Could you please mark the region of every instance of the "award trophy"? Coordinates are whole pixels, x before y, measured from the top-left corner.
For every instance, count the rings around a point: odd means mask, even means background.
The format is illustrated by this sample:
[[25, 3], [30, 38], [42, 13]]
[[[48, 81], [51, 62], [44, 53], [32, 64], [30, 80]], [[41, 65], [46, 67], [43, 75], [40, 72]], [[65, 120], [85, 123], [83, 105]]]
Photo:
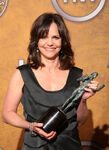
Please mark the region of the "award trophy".
[[[78, 88], [73, 91], [71, 95], [65, 102], [61, 107], [51, 107], [39, 120], [39, 122], [43, 123], [43, 125], [42, 129], [46, 132], [48, 133], [52, 131], [56, 131], [59, 126], [63, 124], [67, 121], [66, 113], [73, 108], [76, 103], [81, 97], [84, 93], [85, 92], [84, 88], [88, 88], [88, 84], [91, 83], [92, 80], [98, 76], [98, 73], [97, 72], [93, 72], [90, 76], [86, 75], [77, 79], [77, 81], [82, 81], [82, 83]], [[105, 85], [103, 84], [97, 89], [91, 89], [95, 92], [99, 91], [103, 88], [104, 88]]]

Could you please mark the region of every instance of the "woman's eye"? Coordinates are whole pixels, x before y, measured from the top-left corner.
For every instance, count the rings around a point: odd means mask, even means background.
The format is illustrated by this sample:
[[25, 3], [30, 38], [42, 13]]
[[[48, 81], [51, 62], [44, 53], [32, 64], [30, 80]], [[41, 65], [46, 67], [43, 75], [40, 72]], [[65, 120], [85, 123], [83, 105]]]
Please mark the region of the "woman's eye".
[[54, 36], [55, 39], [60, 39], [60, 37], [58, 36]]
[[43, 37], [42, 38], [42, 39], [46, 39], [48, 37], [45, 36]]

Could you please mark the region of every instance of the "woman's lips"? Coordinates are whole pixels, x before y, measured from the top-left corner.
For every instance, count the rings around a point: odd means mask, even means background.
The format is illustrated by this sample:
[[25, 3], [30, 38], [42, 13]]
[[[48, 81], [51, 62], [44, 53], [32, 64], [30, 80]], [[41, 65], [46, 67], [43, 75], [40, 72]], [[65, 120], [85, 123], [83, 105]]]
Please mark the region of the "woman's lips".
[[56, 48], [45, 48], [46, 51], [52, 51], [56, 50]]

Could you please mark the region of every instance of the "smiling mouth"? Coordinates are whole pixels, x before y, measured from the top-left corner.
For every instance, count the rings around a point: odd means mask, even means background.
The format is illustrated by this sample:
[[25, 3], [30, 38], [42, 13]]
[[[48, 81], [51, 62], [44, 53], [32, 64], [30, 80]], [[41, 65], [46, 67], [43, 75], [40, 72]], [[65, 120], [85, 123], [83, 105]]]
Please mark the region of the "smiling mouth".
[[46, 51], [55, 51], [57, 49], [55, 48], [45, 48]]

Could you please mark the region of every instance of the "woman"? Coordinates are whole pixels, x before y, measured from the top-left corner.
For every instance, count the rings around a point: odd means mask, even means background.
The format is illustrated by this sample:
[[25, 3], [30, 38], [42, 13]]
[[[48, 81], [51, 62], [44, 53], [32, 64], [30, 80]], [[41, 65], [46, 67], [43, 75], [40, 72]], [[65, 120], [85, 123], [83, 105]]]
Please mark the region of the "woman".
[[[25, 130], [23, 150], [81, 150], [81, 146], [80, 141], [78, 136], [77, 125], [82, 125], [87, 118], [88, 112], [87, 108], [86, 101], [90, 96], [94, 95], [92, 88], [96, 89], [97, 85], [97, 81], [92, 81], [92, 83], [88, 85], [90, 88], [85, 88], [85, 92], [75, 107], [67, 113], [68, 124], [67, 124], [62, 131], [61, 127], [59, 131], [52, 131], [49, 133], [47, 133], [41, 129], [44, 123], [38, 123], [38, 121], [43, 114], [52, 106], [61, 106], [65, 101], [71, 94], [75, 88], [79, 87], [79, 83], [75, 80], [82, 75], [82, 71], [80, 68], [74, 67], [74, 55], [71, 46], [70, 42], [69, 33], [61, 16], [57, 14], [48, 13], [44, 13], [36, 19], [32, 26], [30, 42], [28, 47], [29, 55], [27, 60], [27, 64], [17, 68], [11, 79], [8, 90], [7, 92], [3, 109], [3, 120], [7, 123], [20, 128], [24, 128]], [[17, 114], [17, 109], [20, 102], [22, 102], [24, 109], [25, 121]], [[37, 134], [31, 134], [35, 132]]]

